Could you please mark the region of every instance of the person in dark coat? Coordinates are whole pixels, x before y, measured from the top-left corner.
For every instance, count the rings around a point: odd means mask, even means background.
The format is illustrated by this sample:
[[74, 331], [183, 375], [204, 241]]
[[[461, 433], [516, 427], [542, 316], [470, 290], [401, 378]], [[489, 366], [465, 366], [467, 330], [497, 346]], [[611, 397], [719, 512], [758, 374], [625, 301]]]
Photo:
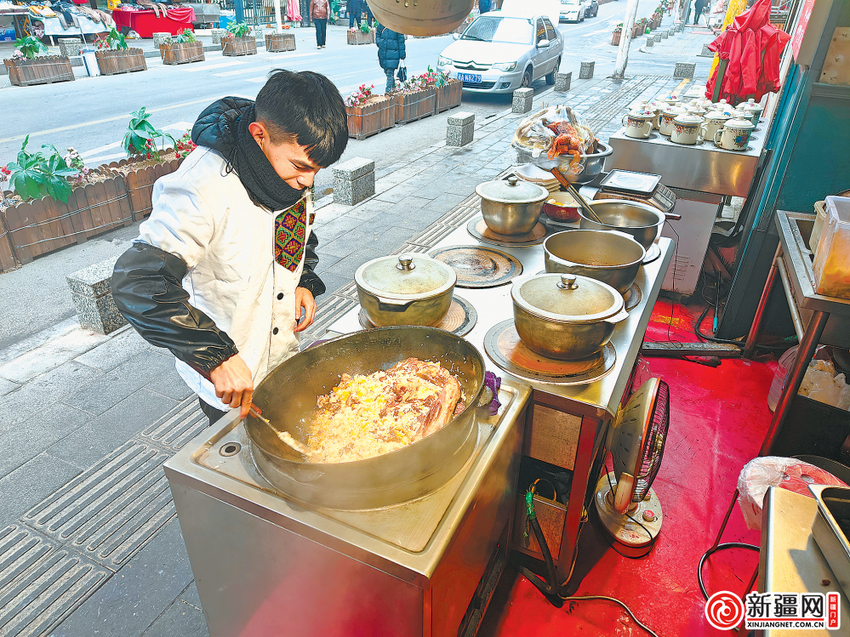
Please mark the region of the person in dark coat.
[[386, 92], [392, 91], [395, 85], [395, 71], [399, 67], [400, 61], [406, 59], [405, 40], [405, 35], [393, 31], [378, 23], [376, 34], [376, 41], [378, 48], [378, 57], [381, 68], [384, 69], [387, 79]]
[[368, 3], [364, 0], [362, 4], [366, 12], [366, 16], [367, 24], [370, 28], [373, 26], [373, 21], [374, 19], [372, 11]]
[[483, 14], [487, 12], [491, 11], [492, 5], [491, 0], [479, 0], [478, 5], [479, 10], [479, 14]]
[[708, 4], [708, 0], [696, 0], [695, 7], [694, 25], [699, 25], [699, 20], [704, 11], [707, 4]]
[[360, 0], [348, 0], [347, 4], [347, 8], [349, 19], [349, 29], [354, 28], [355, 21], [359, 29], [361, 22], [362, 9]]

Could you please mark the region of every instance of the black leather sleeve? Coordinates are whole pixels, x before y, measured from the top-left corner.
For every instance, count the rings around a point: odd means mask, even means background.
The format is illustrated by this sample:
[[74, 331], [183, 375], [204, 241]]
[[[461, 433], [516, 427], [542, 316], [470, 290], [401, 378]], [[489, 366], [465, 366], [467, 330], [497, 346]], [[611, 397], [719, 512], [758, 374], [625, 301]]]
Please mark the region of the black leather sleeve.
[[167, 348], [178, 358], [197, 370], [207, 373], [238, 352], [233, 340], [216, 326], [212, 319], [188, 303], [190, 297], [180, 284], [188, 271], [188, 265], [177, 256], [146, 243], [135, 243], [116, 262], [111, 281], [112, 295], [117, 307], [143, 338], [154, 346]]
[[315, 233], [311, 231], [305, 249], [304, 265], [298, 286], [308, 289], [315, 298], [326, 291], [326, 287], [318, 275], [314, 271], [319, 261], [316, 249], [318, 245], [318, 239]]

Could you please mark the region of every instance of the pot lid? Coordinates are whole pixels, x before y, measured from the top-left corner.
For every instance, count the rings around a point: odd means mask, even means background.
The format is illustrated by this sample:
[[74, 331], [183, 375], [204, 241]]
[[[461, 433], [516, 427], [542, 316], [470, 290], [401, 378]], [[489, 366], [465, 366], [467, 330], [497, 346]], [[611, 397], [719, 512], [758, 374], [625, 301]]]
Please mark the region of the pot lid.
[[550, 273], [517, 279], [513, 284], [511, 294], [514, 302], [527, 311], [537, 316], [550, 320], [569, 323], [593, 323], [616, 315], [623, 309], [624, 303], [623, 298], [613, 287], [585, 276], [569, 274]]
[[739, 110], [752, 111], [756, 111], [760, 112], [763, 111], [763, 107], [759, 103], [755, 103], [751, 98], [749, 102], [739, 105], [738, 108]]
[[521, 203], [540, 202], [548, 196], [549, 191], [541, 186], [522, 180], [518, 180], [515, 176], [511, 176], [506, 180], [497, 180], [481, 183], [475, 188], [478, 195], [488, 200], [501, 203]]
[[705, 115], [705, 119], [712, 120], [727, 120], [731, 118], [731, 115], [723, 111], [715, 111], [710, 112]]
[[675, 105], [669, 105], [663, 109], [663, 113], [670, 115], [677, 115], [682, 114], [688, 112], [683, 106]]
[[679, 115], [674, 119], [674, 123], [682, 125], [697, 125], [701, 123], [703, 118], [697, 115], [689, 113]]
[[653, 119], [656, 117], [656, 113], [651, 110], [630, 110], [628, 113], [628, 117], [635, 119], [643, 119], [641, 120]]
[[746, 119], [734, 118], [736, 119], [730, 119], [725, 122], [725, 127], [729, 128], [740, 129], [753, 129], [755, 126], [750, 120]]
[[378, 258], [361, 265], [355, 273], [355, 282], [366, 291], [377, 296], [407, 299], [429, 298], [442, 293], [454, 286], [457, 278], [455, 271], [449, 266], [426, 255], [414, 254], [403, 254]]

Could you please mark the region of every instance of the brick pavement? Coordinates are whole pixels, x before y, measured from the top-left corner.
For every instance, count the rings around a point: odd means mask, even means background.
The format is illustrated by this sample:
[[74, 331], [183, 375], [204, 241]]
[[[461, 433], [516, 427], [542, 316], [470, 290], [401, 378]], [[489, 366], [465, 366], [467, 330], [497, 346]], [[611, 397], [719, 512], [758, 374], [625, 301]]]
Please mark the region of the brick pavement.
[[[58, 637], [208, 635], [161, 464], [207, 425], [195, 400], [176, 373], [170, 353], [152, 348], [128, 327], [106, 337], [85, 332], [71, 319], [0, 353], [0, 437], [7, 451], [0, 459], [0, 619], [0, 634], [11, 637], [48, 634]], [[317, 201], [320, 271], [329, 291], [319, 299], [317, 322], [303, 335], [305, 344], [321, 337], [327, 326], [357, 303], [353, 275], [359, 265], [373, 258], [402, 251], [424, 251], [479, 211], [474, 186], [493, 178], [512, 165], [511, 138], [521, 116], [507, 111], [475, 124], [475, 142], [460, 149], [440, 143], [410, 155], [404, 163], [377, 167], [376, 195], [355, 206], [343, 206], [326, 197]], [[580, 110], [604, 140], [620, 127], [620, 118], [631, 100], [652, 97], [680, 84], [672, 77], [636, 76], [617, 83], [603, 77], [576, 81], [563, 97], [546, 90], [536, 95], [535, 106], [562, 100]]]

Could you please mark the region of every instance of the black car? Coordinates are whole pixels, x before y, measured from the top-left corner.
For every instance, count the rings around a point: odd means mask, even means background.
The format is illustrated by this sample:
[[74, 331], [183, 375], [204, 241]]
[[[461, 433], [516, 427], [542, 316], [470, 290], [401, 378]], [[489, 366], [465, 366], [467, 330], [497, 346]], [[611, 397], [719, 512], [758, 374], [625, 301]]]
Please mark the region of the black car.
[[597, 17], [599, 8], [597, 0], [583, 0], [582, 4], [586, 5], [585, 6], [585, 18], [590, 17]]

